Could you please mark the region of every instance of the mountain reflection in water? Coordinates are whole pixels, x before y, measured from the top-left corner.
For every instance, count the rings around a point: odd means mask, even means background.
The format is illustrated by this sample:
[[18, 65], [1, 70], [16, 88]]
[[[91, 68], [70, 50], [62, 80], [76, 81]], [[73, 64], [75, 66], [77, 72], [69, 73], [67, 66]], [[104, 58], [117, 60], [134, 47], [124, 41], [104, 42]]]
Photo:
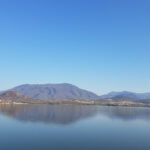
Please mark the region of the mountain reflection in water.
[[18, 105], [4, 104], [0, 104], [0, 113], [2, 113], [8, 116], [23, 122], [38, 122], [47, 123], [64, 124], [68, 124], [73, 123], [80, 120], [85, 119], [89, 117], [93, 117], [99, 114], [100, 115], [104, 115], [111, 118], [116, 119], [130, 120], [139, 119], [143, 119], [150, 120], [150, 108], [146, 108], [126, 107], [119, 107], [103, 106], [73, 105], [30, 105], [26, 104], [22, 105], [23, 104]]

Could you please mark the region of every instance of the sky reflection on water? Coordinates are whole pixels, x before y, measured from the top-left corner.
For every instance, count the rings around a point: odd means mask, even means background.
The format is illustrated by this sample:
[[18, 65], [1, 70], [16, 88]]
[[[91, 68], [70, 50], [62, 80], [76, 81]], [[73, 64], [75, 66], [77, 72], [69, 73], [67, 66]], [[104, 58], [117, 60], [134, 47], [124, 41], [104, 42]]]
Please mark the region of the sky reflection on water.
[[33, 149], [40, 150], [50, 150], [48, 149], [57, 150], [67, 149], [76, 150], [76, 149], [81, 150], [85, 149], [88, 150], [100, 150], [98, 149], [107, 150], [135, 150], [150, 150], [150, 109], [148, 108], [119, 107], [88, 106], [64, 105], [0, 105], [0, 139], [1, 143], [0, 145], [0, 149], [9, 150], [26, 150], [24, 149], [33, 150]]

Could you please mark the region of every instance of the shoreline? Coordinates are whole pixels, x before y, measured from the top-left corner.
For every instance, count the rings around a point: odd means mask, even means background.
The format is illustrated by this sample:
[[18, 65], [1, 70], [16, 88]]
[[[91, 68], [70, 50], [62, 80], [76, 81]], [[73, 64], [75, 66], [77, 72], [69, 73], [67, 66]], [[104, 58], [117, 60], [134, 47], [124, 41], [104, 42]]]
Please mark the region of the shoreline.
[[118, 104], [106, 103], [104, 104], [100, 103], [102, 104], [98, 103], [100, 104], [96, 103], [90, 103], [92, 102], [88, 103], [85, 102], [77, 103], [74, 102], [74, 103], [69, 102], [71, 103], [57, 102], [44, 102], [46, 103], [42, 102], [0, 102], [0, 104], [5, 105], [82, 105], [97, 106], [109, 106], [107, 107], [112, 106], [116, 107], [114, 106], [125, 107], [145, 107], [149, 108], [150, 106], [150, 104], [146, 105], [147, 104], [140, 104], [142, 103], [138, 104]]

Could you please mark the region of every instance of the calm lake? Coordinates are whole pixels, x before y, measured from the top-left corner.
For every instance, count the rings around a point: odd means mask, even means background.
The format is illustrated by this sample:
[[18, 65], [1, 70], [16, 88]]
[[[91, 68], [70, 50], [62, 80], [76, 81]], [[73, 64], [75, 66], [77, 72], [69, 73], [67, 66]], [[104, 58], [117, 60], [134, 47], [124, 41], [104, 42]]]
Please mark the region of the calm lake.
[[55, 105], [18, 105], [0, 104], [0, 150], [150, 150], [150, 108], [117, 107], [97, 106]]

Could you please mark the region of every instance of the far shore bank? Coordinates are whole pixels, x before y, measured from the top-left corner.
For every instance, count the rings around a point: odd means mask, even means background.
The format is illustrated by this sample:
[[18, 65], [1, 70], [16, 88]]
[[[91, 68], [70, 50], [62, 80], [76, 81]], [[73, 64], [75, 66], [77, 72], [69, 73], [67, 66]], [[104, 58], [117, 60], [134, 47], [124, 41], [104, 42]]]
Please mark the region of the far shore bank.
[[42, 102], [0, 102], [0, 104], [7, 105], [26, 105], [30, 104], [37, 105], [35, 104], [40, 105], [45, 105], [43, 104], [48, 105], [88, 105], [103, 106], [118, 106], [122, 107], [120, 106], [125, 107], [148, 107], [149, 109], [150, 105], [150, 104], [139, 103], [131, 102], [125, 102], [127, 101], [122, 102], [118, 102], [102, 103], [94, 101], [84, 101], [80, 102], [82, 101], [79, 102], [77, 99], [77, 101], [58, 101]]

